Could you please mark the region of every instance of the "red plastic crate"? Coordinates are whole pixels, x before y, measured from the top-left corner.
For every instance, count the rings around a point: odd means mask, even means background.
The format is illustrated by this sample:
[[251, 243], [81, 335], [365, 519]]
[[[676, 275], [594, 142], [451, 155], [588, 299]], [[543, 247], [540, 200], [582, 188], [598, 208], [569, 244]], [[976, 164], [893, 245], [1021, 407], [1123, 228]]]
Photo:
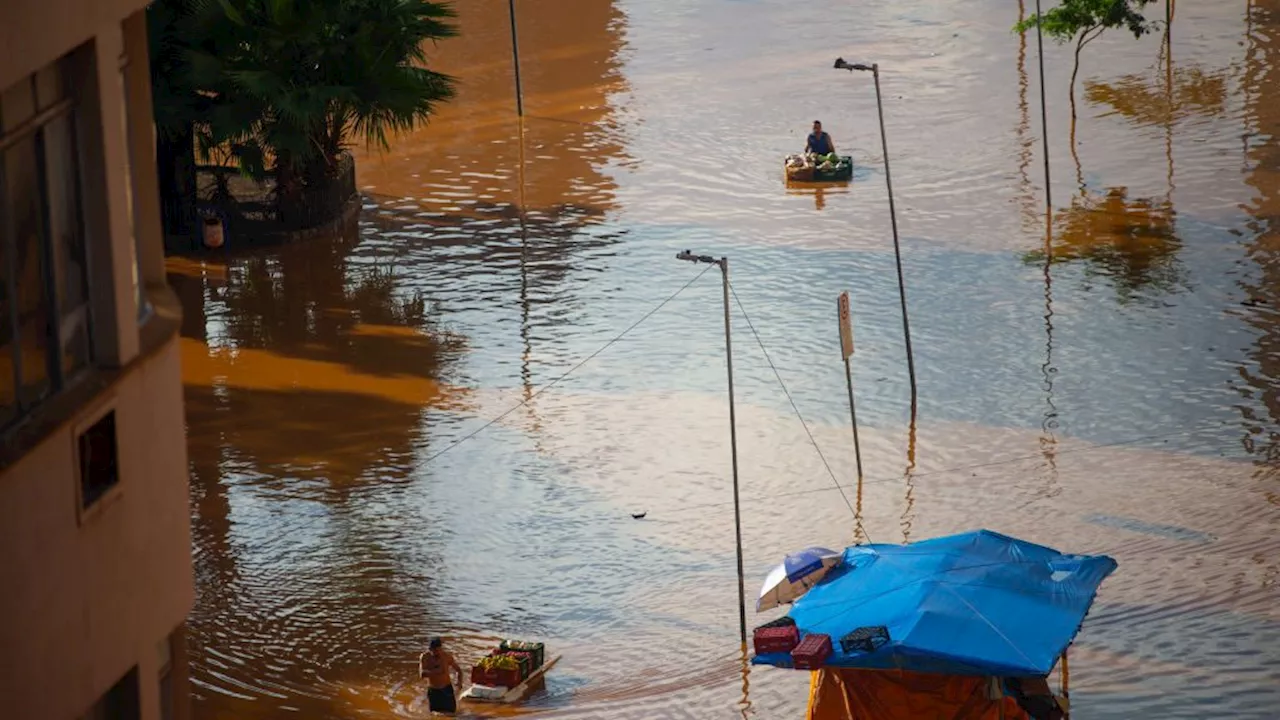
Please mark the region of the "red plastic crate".
[[471, 683], [492, 687], [500, 687], [513, 688], [519, 685], [523, 680], [519, 667], [507, 670], [495, 669], [484, 670], [478, 666], [473, 666], [471, 673]]
[[494, 681], [491, 686], [511, 688], [517, 687], [522, 681], [519, 668], [515, 668], [508, 670], [503, 670], [499, 669], [494, 671]]
[[821, 633], [811, 633], [806, 635], [791, 652], [794, 669], [812, 670], [821, 668], [832, 652], [832, 643], [829, 636]]
[[762, 627], [754, 629], [753, 636], [753, 645], [757, 655], [773, 653], [789, 652], [796, 647], [799, 641], [798, 629], [794, 625], [784, 626]]
[[492, 672], [484, 669], [478, 666], [472, 666], [470, 678], [472, 683], [479, 685], [492, 686], [496, 680]]

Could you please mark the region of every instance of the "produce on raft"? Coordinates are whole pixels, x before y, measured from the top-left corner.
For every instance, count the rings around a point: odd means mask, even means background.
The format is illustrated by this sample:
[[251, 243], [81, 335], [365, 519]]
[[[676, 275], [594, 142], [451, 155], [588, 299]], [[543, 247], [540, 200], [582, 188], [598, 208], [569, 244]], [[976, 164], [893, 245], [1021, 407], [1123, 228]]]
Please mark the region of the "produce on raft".
[[497, 654], [484, 657], [476, 665], [483, 670], [518, 670], [520, 666], [519, 662], [515, 657], [505, 654]]
[[531, 655], [532, 663], [532, 669], [537, 670], [542, 666], [544, 659], [544, 644], [539, 642], [529, 642], [513, 640], [504, 640], [501, 644], [499, 650], [503, 651], [520, 652], [526, 652]]

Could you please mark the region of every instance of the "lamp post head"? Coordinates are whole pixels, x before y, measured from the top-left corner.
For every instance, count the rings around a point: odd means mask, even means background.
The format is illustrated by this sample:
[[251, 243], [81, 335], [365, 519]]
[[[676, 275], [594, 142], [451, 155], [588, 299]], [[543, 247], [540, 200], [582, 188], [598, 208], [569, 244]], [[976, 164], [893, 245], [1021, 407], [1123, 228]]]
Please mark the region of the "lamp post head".
[[877, 69], [875, 65], [869, 65], [861, 63], [850, 63], [846, 61], [842, 57], [836, 59], [833, 66], [834, 69], [845, 69], [851, 71], [874, 71]]
[[720, 266], [723, 270], [724, 264], [724, 258], [717, 259], [709, 255], [696, 255], [688, 250], [677, 253], [676, 259], [697, 263], [714, 264]]

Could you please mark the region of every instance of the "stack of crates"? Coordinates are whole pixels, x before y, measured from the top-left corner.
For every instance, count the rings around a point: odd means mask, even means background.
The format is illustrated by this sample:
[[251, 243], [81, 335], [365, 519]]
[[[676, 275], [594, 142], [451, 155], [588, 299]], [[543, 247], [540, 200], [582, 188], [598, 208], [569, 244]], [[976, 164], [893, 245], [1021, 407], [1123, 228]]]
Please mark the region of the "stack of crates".
[[532, 664], [530, 672], [536, 671], [542, 667], [545, 657], [545, 648], [544, 643], [539, 643], [511, 640], [503, 640], [499, 648], [499, 652], [528, 653], [532, 658]]

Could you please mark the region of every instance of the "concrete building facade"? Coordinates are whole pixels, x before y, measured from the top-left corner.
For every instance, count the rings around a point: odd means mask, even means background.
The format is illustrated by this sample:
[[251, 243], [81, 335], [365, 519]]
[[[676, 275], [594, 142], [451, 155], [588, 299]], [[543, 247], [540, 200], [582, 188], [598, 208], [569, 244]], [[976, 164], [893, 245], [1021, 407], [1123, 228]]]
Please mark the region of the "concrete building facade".
[[187, 461], [178, 344], [179, 306], [165, 283], [156, 171], [144, 0], [4, 0], [0, 5], [0, 717], [10, 720], [180, 720], [189, 716], [184, 623], [193, 600]]

